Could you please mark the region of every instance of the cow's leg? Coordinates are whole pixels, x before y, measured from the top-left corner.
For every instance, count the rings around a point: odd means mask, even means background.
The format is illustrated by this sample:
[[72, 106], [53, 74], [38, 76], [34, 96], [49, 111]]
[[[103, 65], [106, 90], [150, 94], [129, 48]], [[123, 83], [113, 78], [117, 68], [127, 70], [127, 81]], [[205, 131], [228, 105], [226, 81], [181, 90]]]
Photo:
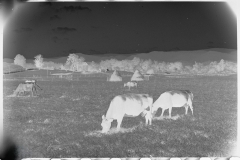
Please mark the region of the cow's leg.
[[32, 96], [33, 98], [33, 86], [31, 89]]
[[35, 85], [33, 87], [33, 91], [35, 92], [35, 96], [37, 96], [37, 89]]
[[23, 92], [24, 94], [24, 91], [18, 91], [17, 94], [18, 98]]
[[173, 106], [169, 107], [169, 118], [171, 118], [172, 107]]
[[121, 130], [120, 129], [123, 118], [122, 116], [122, 118], [118, 118], [117, 121], [117, 131]]
[[191, 110], [193, 116], [193, 109], [192, 102], [190, 102], [189, 105], [190, 108]]
[[163, 116], [165, 109], [162, 109], [161, 117], [163, 117]]
[[189, 106], [187, 104], [183, 107], [185, 107], [185, 115], [187, 115], [188, 110]]
[[193, 106], [191, 104], [190, 107], [192, 114], [193, 116]]
[[148, 112], [145, 116], [145, 125], [148, 125], [149, 117]]
[[149, 125], [147, 124], [151, 125], [152, 123], [152, 117], [151, 112], [147, 112], [147, 113], [145, 117], [146, 121], [146, 125]]

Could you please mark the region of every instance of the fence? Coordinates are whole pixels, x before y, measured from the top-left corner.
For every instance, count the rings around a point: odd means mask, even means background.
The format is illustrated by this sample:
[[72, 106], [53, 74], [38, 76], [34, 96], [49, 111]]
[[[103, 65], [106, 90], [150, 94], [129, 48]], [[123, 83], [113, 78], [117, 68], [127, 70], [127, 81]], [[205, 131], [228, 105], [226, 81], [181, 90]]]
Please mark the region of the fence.
[[3, 80], [15, 81], [19, 80], [20, 81], [30, 79], [35, 79], [39, 81], [70, 81], [78, 81], [85, 78], [91, 78], [89, 77], [96, 78], [106, 78], [106, 80], [108, 75], [109, 77], [109, 74], [80, 74], [76, 75], [72, 74], [70, 75], [60, 75], [62, 76], [56, 75], [45, 75], [47, 76], [39, 75], [26, 76], [12, 75], [5, 75], [3, 76]]

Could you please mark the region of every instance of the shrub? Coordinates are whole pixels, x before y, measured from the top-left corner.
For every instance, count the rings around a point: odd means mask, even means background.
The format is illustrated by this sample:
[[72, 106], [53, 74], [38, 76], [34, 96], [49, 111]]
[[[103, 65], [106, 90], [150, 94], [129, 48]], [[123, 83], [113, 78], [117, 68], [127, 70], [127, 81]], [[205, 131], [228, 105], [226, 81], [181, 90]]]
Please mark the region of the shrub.
[[22, 66], [11, 63], [3, 62], [3, 73], [5, 74], [10, 73], [21, 72], [26, 70], [22, 67]]

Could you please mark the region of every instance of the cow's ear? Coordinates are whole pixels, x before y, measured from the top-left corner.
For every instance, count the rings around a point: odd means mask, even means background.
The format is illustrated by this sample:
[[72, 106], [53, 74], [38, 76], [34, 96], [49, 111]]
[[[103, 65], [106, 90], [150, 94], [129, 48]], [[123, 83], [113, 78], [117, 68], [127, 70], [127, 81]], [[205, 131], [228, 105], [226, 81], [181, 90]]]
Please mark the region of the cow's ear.
[[105, 117], [106, 116], [102, 115], [102, 119], [105, 119]]

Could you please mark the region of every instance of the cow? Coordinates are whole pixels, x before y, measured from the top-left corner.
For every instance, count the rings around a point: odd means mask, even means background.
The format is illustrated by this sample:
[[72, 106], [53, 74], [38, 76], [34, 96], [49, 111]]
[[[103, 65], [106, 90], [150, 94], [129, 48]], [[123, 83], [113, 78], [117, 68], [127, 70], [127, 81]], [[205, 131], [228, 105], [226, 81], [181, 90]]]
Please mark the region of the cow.
[[163, 115], [165, 110], [168, 109], [169, 109], [169, 117], [171, 117], [172, 108], [175, 107], [185, 107], [185, 115], [187, 114], [189, 106], [192, 112], [192, 116], [193, 114], [193, 104], [192, 106], [193, 101], [193, 97], [194, 97], [192, 92], [188, 90], [173, 90], [171, 91], [167, 91], [161, 94], [159, 98], [153, 103], [152, 113], [153, 117], [154, 117], [158, 109], [160, 108], [162, 109], [161, 118]]
[[31, 92], [33, 97], [33, 88], [34, 84], [30, 84], [20, 83], [14, 92], [13, 95], [18, 96], [22, 93], [23, 95], [27, 90], [27, 92]]
[[117, 131], [119, 131], [121, 126], [122, 121], [124, 116], [129, 117], [135, 117], [140, 115], [145, 116], [146, 124], [146, 125], [150, 124], [151, 126], [152, 122], [152, 118], [151, 113], [152, 115], [152, 110], [153, 98], [147, 94], [137, 94], [129, 93], [127, 94], [119, 95], [113, 98], [113, 99], [110, 103], [110, 105], [106, 114], [106, 117], [104, 114], [102, 117], [102, 124], [101, 122], [102, 129], [102, 133], [107, 133], [110, 129], [112, 120], [117, 120]]
[[24, 94], [26, 92], [31, 92], [31, 93], [33, 97], [33, 95], [34, 90], [36, 94], [37, 93], [36, 86], [40, 89], [42, 90], [43, 89], [39, 86], [38, 85], [36, 82], [36, 80], [27, 80], [23, 83], [20, 83], [14, 92], [13, 95], [18, 96], [21, 94]]
[[131, 87], [137, 87], [137, 82], [131, 82], [133, 81], [125, 83], [124, 82], [124, 87], [127, 87], [125, 86], [129, 87], [129, 91]]

